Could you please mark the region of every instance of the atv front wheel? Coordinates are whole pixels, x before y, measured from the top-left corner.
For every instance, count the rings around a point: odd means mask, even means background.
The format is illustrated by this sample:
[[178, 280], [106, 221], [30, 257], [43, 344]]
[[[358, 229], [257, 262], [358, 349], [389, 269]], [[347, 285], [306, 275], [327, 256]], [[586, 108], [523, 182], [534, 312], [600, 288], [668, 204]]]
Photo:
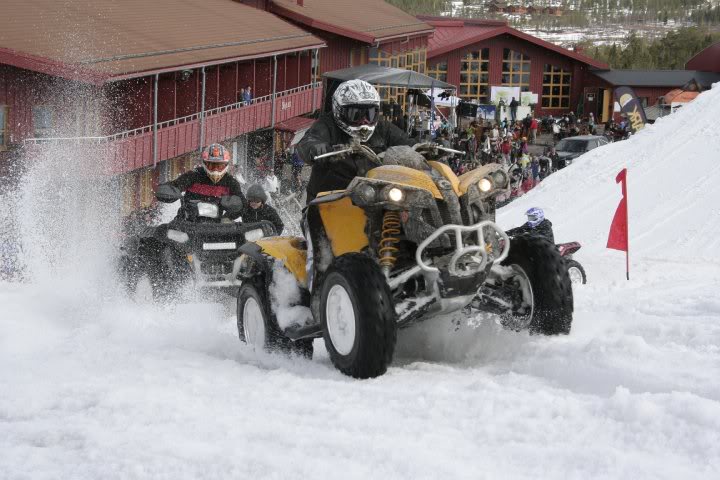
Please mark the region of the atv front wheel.
[[170, 283], [159, 274], [157, 263], [143, 256], [139, 258], [133, 259], [126, 257], [122, 258], [120, 270], [121, 280], [129, 297], [136, 303], [149, 303], [166, 301], [170, 297], [172, 289]]
[[577, 261], [573, 260], [567, 260], [567, 266], [568, 274], [570, 278], [572, 284], [586, 284], [587, 281], [586, 274], [582, 266]]
[[266, 296], [261, 293], [262, 289], [254, 284], [245, 282], [241, 287], [238, 293], [237, 310], [237, 324], [239, 337], [241, 341], [255, 348], [270, 352], [278, 351], [287, 354], [294, 354], [311, 360], [313, 353], [313, 346], [312, 339], [298, 340], [294, 342], [285, 336], [277, 324], [274, 316], [269, 313], [269, 306], [265, 300]]
[[328, 270], [322, 283], [319, 309], [325, 344], [333, 365], [344, 374], [357, 378], [371, 378], [384, 374], [392, 360], [396, 341], [396, 319], [390, 290], [378, 265], [370, 258], [363, 254], [351, 253], [337, 258]]
[[[532, 299], [531, 314], [529, 329], [531, 333], [538, 333], [546, 335], [561, 334], [566, 334], [570, 332], [573, 314], [573, 302], [572, 287], [565, 260], [561, 257], [556, 247], [550, 242], [543, 238], [535, 236], [520, 236], [512, 239], [509, 254], [503, 265], [511, 266], [517, 273], [516, 277], [524, 297], [529, 293]], [[506, 315], [516, 316], [514, 312]]]

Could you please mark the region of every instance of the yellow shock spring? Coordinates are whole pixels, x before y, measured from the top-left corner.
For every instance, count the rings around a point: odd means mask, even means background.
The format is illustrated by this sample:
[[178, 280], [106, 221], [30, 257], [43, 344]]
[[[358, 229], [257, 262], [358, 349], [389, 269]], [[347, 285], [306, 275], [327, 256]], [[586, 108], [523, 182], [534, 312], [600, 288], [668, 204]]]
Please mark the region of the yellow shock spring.
[[397, 237], [401, 232], [401, 224], [399, 212], [389, 211], [385, 211], [383, 218], [383, 224], [379, 249], [379, 264], [388, 272], [393, 267], [397, 259], [395, 255], [398, 249], [395, 245], [401, 240]]

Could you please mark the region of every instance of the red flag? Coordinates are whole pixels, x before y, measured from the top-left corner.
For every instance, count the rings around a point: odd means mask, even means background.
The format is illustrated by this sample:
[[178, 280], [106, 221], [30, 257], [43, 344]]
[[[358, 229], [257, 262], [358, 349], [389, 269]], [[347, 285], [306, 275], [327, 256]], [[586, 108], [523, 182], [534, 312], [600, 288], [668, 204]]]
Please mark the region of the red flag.
[[622, 197], [614, 215], [610, 229], [607, 245], [607, 248], [614, 249], [626, 252], [626, 275], [629, 280], [629, 247], [628, 224], [627, 193], [627, 183], [626, 181], [627, 169], [623, 169], [616, 177], [616, 183], [621, 183], [622, 187]]

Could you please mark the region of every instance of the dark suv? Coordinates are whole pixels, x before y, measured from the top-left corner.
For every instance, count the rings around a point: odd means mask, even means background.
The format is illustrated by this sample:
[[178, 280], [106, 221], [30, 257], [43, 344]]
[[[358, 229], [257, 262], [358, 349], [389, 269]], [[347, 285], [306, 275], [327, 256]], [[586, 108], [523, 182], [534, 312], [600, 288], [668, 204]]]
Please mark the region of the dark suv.
[[603, 136], [589, 135], [583, 135], [579, 136], [569, 137], [558, 142], [555, 148], [559, 158], [557, 169], [563, 168], [571, 163], [572, 160], [578, 157], [586, 152], [609, 143], [607, 139]]

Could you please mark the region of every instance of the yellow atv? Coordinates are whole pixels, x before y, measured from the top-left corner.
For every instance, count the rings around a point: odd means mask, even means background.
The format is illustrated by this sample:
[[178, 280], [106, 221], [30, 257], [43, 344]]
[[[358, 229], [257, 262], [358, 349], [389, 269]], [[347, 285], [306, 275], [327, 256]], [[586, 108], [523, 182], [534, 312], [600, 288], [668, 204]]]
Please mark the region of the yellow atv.
[[[427, 143], [414, 150], [409, 147], [391, 147], [379, 157], [365, 145], [355, 144], [325, 155], [365, 155], [377, 165], [361, 177], [356, 177], [345, 190], [322, 193], [306, 207], [303, 222], [305, 237], [272, 237], [243, 245], [240, 272], [243, 283], [238, 296], [238, 328], [241, 339], [267, 349], [279, 347], [311, 355], [312, 339], [323, 337], [332, 362], [342, 373], [362, 379], [383, 374], [393, 357], [397, 330], [440, 314], [473, 309], [497, 313], [506, 328], [545, 334], [569, 333], [573, 310], [571, 283], [563, 259], [553, 244], [538, 237], [509, 238], [495, 222], [495, 197], [508, 191], [509, 177], [501, 165], [489, 164], [457, 177], [445, 163], [425, 160], [442, 154], [443, 147]], [[273, 302], [287, 302], [290, 297], [293, 304], [279, 307]], [[295, 311], [293, 318], [286, 318], [289, 310]]]

